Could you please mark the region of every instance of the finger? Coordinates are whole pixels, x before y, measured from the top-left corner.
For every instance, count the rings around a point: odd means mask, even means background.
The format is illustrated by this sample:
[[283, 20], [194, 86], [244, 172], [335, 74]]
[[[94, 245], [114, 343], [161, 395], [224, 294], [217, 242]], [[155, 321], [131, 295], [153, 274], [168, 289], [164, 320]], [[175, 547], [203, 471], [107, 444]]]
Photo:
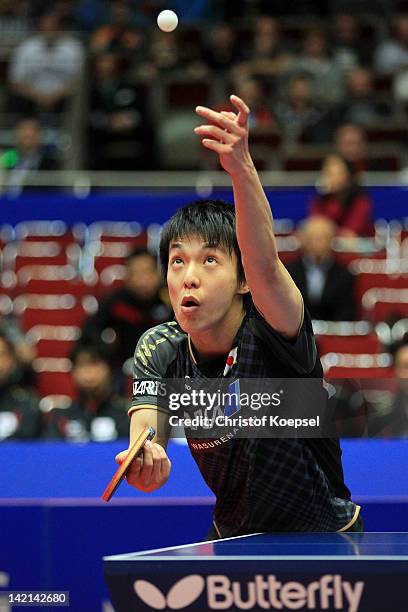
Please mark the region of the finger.
[[237, 117], [236, 113], [228, 111], [221, 111], [221, 114], [225, 116], [234, 121], [238, 118]]
[[127, 453], [128, 455], [129, 450], [126, 450], [119, 453], [115, 456], [115, 462], [119, 464], [124, 463], [122, 462], [126, 459]]
[[159, 446], [158, 450], [159, 452], [159, 457], [161, 465], [160, 472], [161, 472], [160, 476], [161, 480], [160, 479], [161, 482], [167, 480], [169, 475], [170, 469], [170, 461], [167, 456], [166, 452], [163, 447]]
[[143, 466], [143, 458], [141, 457], [136, 457], [131, 463], [127, 471], [127, 474], [139, 472]]
[[139, 474], [141, 469], [143, 466], [143, 457], [139, 456], [132, 461], [127, 471], [127, 475], [132, 474]]
[[203, 139], [202, 142], [203, 146], [209, 149], [214, 151], [220, 155], [227, 153], [231, 151], [231, 149], [230, 145], [226, 145], [214, 140], [208, 139]]
[[250, 112], [250, 109], [242, 99], [235, 95], [230, 95], [230, 99], [232, 103], [239, 111], [238, 116], [238, 125], [242, 126], [246, 125]]
[[220, 128], [216, 126], [208, 125], [205, 125], [194, 128], [195, 133], [201, 136], [210, 136], [215, 139], [221, 142], [226, 143], [232, 143], [236, 141], [236, 137], [227, 131]]
[[140, 473], [140, 478], [146, 487], [151, 483], [151, 476], [153, 468], [153, 458], [152, 443], [149, 441], [147, 441], [144, 446], [143, 453], [143, 466]]
[[126, 480], [127, 480], [129, 484], [135, 484], [139, 481], [141, 470], [143, 466], [143, 462], [142, 458], [136, 458], [131, 464], [126, 474]]
[[163, 477], [167, 480], [169, 477], [172, 465], [170, 460], [167, 456], [166, 460], [165, 467], [162, 471]]
[[200, 106], [196, 106], [196, 112], [199, 116], [203, 117], [216, 125], [233, 133], [240, 135], [242, 129], [237, 122], [222, 114], [206, 107]]
[[152, 449], [153, 459], [153, 468], [151, 476], [151, 482], [156, 483], [160, 483], [162, 478], [161, 469], [162, 465], [160, 449], [160, 445], [154, 444]]

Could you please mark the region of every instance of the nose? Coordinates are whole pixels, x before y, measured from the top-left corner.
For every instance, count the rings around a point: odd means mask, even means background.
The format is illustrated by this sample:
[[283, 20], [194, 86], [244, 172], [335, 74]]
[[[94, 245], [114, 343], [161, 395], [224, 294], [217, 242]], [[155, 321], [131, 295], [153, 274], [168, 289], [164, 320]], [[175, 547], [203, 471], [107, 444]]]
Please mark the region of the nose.
[[187, 288], [196, 288], [198, 287], [200, 283], [198, 273], [197, 275], [197, 270], [193, 262], [191, 262], [187, 267], [185, 271], [184, 282], [184, 286]]

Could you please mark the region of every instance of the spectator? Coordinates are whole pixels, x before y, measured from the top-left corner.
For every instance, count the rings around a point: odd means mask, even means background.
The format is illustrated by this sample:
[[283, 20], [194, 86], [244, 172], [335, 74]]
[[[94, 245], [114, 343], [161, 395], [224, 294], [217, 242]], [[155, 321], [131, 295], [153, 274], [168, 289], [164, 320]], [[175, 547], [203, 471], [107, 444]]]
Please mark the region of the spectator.
[[332, 26], [332, 57], [334, 63], [340, 71], [344, 73], [361, 66], [369, 68], [372, 64], [372, 45], [367, 44], [362, 36], [358, 20], [354, 14], [340, 12], [335, 15]]
[[237, 95], [243, 99], [245, 99], [251, 111], [248, 121], [250, 129], [266, 127], [272, 127], [276, 126], [276, 121], [267, 103], [265, 92], [261, 82], [255, 79], [248, 79], [238, 82], [236, 87]]
[[171, 314], [165, 295], [161, 289], [161, 280], [155, 258], [148, 251], [141, 249], [136, 249], [128, 257], [126, 267], [126, 276], [124, 286], [116, 290], [102, 300], [98, 312], [86, 321], [83, 331], [83, 340], [94, 342], [105, 338], [104, 329], [113, 330], [116, 339], [111, 349], [114, 365], [120, 368], [126, 360], [132, 357], [138, 340], [142, 333], [151, 327], [167, 320]]
[[314, 27], [306, 31], [303, 41], [301, 54], [294, 63], [292, 68], [295, 73], [304, 74], [310, 78], [313, 84], [314, 91], [318, 98], [331, 103], [339, 100], [344, 93], [344, 89], [342, 79], [342, 75], [329, 56], [327, 36], [323, 29]]
[[91, 86], [88, 140], [89, 144], [89, 167], [93, 169], [125, 170], [142, 169], [152, 169], [156, 166], [155, 153], [155, 137], [149, 112], [147, 95], [126, 80], [123, 63], [117, 55], [112, 53], [104, 53], [94, 58], [94, 80]]
[[13, 346], [16, 362], [16, 368], [14, 374], [14, 379], [24, 386], [32, 386], [35, 382], [35, 375], [31, 364], [36, 356], [36, 348], [23, 332], [17, 318], [12, 314], [0, 316], [0, 337], [5, 337]]
[[394, 359], [394, 368], [395, 374], [399, 382], [399, 389], [394, 399], [391, 415], [390, 433], [396, 437], [408, 437], [408, 338], [406, 335], [397, 346], [393, 347]]
[[287, 96], [277, 103], [274, 110], [277, 120], [286, 139], [290, 142], [296, 141], [301, 138], [306, 142], [313, 143], [326, 143], [331, 141], [333, 129], [335, 124], [334, 116], [328, 106], [320, 103], [315, 99], [311, 81], [307, 76], [301, 75], [294, 75], [289, 82], [288, 91]]
[[75, 442], [91, 441], [109, 441], [128, 436], [129, 429], [126, 399], [114, 393], [110, 354], [106, 346], [78, 344], [71, 355], [71, 359], [73, 363], [72, 375], [79, 395], [68, 408], [57, 408], [52, 411], [45, 432], [46, 437], [52, 439], [62, 439]]
[[19, 45], [15, 51], [10, 63], [10, 87], [16, 98], [16, 108], [20, 113], [32, 115], [38, 113], [58, 112], [62, 110], [66, 101], [74, 92], [76, 83], [80, 76], [83, 59], [83, 50], [80, 42], [64, 32], [58, 13], [54, 12], [42, 16], [39, 21], [38, 28], [38, 34], [27, 39]]
[[35, 119], [26, 118], [18, 121], [15, 127], [16, 146], [4, 152], [0, 158], [0, 168], [7, 171], [6, 184], [6, 189], [9, 196], [16, 197], [20, 195], [24, 188], [24, 184], [27, 178], [28, 174], [41, 170], [55, 170], [60, 167], [52, 147], [45, 146], [43, 142], [42, 131], [40, 123]]
[[227, 23], [215, 24], [211, 30], [207, 43], [204, 49], [204, 60], [209, 69], [218, 75], [223, 75], [241, 58], [241, 53], [238, 47], [236, 29]]
[[146, 61], [136, 70], [135, 74], [146, 80], [171, 76], [181, 77], [185, 79], [197, 80], [208, 77], [208, 69], [204, 61], [203, 50], [199, 44], [182, 42], [182, 39], [177, 32], [164, 32], [155, 27], [151, 32], [150, 43]]
[[358, 125], [350, 123], [346, 123], [339, 126], [339, 127], [336, 131], [334, 141], [336, 152], [346, 159], [349, 163], [353, 164], [357, 171], [361, 172], [362, 171], [368, 170], [367, 151], [367, 143], [365, 131]]
[[336, 226], [329, 218], [316, 216], [305, 221], [299, 233], [302, 252], [301, 257], [287, 266], [291, 275], [301, 292], [312, 318], [333, 321], [354, 320], [355, 314], [354, 287], [354, 280], [352, 274], [341, 264], [335, 260], [332, 248], [332, 243], [336, 233]]
[[408, 13], [396, 15], [393, 22], [394, 37], [390, 38], [378, 46], [375, 55], [374, 65], [376, 70], [380, 72], [388, 72], [392, 73], [404, 68], [408, 65]]
[[30, 8], [30, 15], [33, 20], [39, 20], [37, 19], [45, 14], [52, 12], [57, 13], [64, 24], [65, 28], [71, 30], [79, 29], [75, 16], [76, 4], [77, 4], [76, 0], [30, 0], [29, 4]]
[[144, 35], [142, 29], [138, 28], [136, 20], [132, 11], [132, 7], [128, 0], [114, 0], [111, 4], [111, 15], [110, 22], [95, 31], [90, 40], [90, 50], [94, 53], [101, 53], [112, 52], [118, 54], [121, 58], [125, 59], [130, 63], [140, 63], [144, 58], [146, 51], [146, 40]]
[[359, 184], [356, 167], [338, 154], [331, 154], [324, 159], [321, 180], [323, 193], [312, 201], [310, 208], [310, 215], [326, 216], [338, 226], [338, 233], [346, 237], [365, 236], [373, 234], [372, 207], [372, 201]]
[[391, 351], [393, 355], [395, 376], [398, 382], [398, 387], [393, 399], [391, 407], [383, 413], [374, 413], [369, 421], [369, 435], [380, 437], [392, 437], [397, 438], [408, 437], [408, 335], [406, 334], [403, 339], [398, 342], [392, 347]]
[[347, 89], [345, 102], [341, 106], [340, 114], [343, 122], [350, 122], [365, 126], [374, 125], [392, 115], [392, 109], [389, 103], [384, 101], [378, 100], [378, 96], [374, 89], [373, 80], [370, 71], [364, 68], [357, 68], [349, 73], [346, 80]]
[[346, 123], [339, 126], [335, 134], [334, 140], [335, 150], [338, 153], [355, 167], [357, 173], [375, 171], [382, 171], [384, 168], [384, 163], [381, 157], [377, 158], [369, 157], [368, 150], [367, 139], [365, 131], [361, 126], [351, 123]]
[[77, 4], [76, 0], [30, 0], [28, 4], [29, 4], [29, 8], [30, 18], [37, 19], [46, 13], [52, 12], [53, 11], [58, 12], [63, 19], [69, 19], [74, 8], [73, 4]]
[[57, 0], [54, 4], [54, 10], [59, 14], [60, 18], [64, 24], [66, 29], [71, 30], [75, 30], [78, 26], [75, 16], [76, 0]]
[[254, 21], [252, 31], [252, 42], [247, 61], [241, 64], [238, 64], [234, 71], [235, 77], [256, 76], [275, 77], [286, 73], [290, 68], [293, 62], [294, 58], [293, 54], [288, 51], [282, 42], [278, 24], [276, 20], [271, 17], [265, 16], [259, 16]]
[[146, 61], [142, 67], [142, 76], [146, 76], [152, 78], [158, 76], [171, 74], [183, 68], [183, 62], [180, 47], [175, 32], [168, 33], [155, 29], [152, 33]]
[[40, 415], [37, 398], [34, 393], [22, 386], [21, 382], [21, 374], [15, 349], [13, 344], [6, 335], [0, 332], [0, 440], [23, 439], [32, 439], [38, 437], [40, 429]]

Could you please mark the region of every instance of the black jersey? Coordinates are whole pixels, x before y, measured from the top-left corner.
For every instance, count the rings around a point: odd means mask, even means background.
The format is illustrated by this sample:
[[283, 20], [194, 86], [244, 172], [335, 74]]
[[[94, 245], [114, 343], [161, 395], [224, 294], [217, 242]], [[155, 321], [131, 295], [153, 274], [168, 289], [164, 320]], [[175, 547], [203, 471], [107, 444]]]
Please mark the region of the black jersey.
[[[214, 519], [223, 536], [237, 535], [257, 531], [334, 531], [347, 529], [356, 519], [360, 508], [350, 500], [350, 493], [344, 483], [340, 446], [337, 439], [277, 439], [265, 438], [253, 439], [233, 438], [221, 444], [213, 444], [188, 437], [190, 450], [206, 482], [216, 496]], [[273, 329], [251, 304], [235, 339], [238, 354], [229, 375], [235, 378], [265, 378], [322, 377], [322, 370], [316, 347], [310, 318], [307, 311], [297, 338], [291, 342]], [[142, 406], [163, 408], [158, 400], [157, 387], [153, 382], [168, 379], [196, 378], [205, 382], [209, 364], [196, 363], [189, 344], [189, 339], [175, 321], [156, 326], [144, 334], [137, 345], [134, 362], [134, 392], [130, 412]], [[217, 376], [224, 375], [221, 368]]]

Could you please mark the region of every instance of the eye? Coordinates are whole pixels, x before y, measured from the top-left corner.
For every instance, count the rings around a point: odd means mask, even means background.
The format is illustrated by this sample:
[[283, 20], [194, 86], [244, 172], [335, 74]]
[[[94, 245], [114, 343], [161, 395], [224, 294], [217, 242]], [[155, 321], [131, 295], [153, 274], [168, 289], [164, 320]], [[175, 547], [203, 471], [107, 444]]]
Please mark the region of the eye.
[[171, 261], [171, 265], [181, 265], [183, 262], [182, 258], [180, 257], [174, 257]]
[[206, 261], [207, 262], [211, 264], [217, 263], [217, 259], [213, 256], [207, 256]]

